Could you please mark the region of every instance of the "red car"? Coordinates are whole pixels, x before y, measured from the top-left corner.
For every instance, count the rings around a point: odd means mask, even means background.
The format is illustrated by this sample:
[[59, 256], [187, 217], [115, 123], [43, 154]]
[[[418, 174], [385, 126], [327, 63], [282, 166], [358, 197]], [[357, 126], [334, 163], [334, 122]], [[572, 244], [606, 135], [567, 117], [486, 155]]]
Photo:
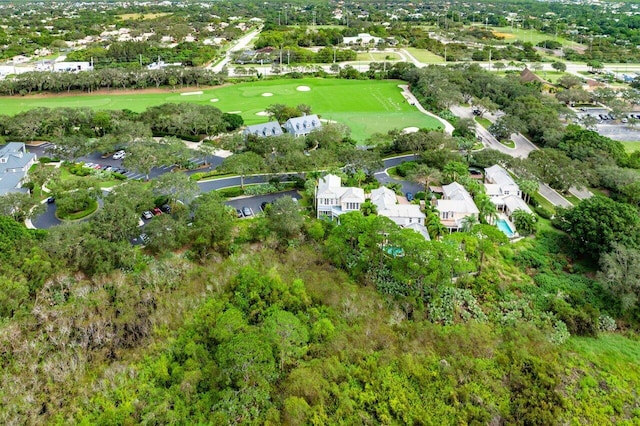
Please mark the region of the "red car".
[[161, 209], [157, 207], [156, 206], [153, 210], [153, 214], [157, 216], [157, 215], [161, 215], [162, 213]]

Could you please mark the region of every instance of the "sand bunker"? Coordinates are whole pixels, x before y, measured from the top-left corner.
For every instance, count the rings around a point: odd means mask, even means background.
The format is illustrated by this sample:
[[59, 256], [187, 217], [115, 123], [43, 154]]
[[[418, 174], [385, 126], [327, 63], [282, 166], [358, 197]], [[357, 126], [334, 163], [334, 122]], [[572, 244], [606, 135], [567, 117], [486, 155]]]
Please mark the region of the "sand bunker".
[[306, 92], [310, 91], [311, 89], [310, 87], [306, 86], [298, 86], [296, 89], [297, 91]]
[[181, 96], [200, 95], [204, 94], [203, 93], [203, 91], [196, 91], [192, 92], [187, 92], [181, 93]]
[[210, 102], [217, 102], [220, 100], [216, 98], [213, 99], [211, 99]]
[[265, 111], [259, 111], [261, 112], [257, 112], [256, 115], [259, 116], [267, 116], [270, 114]]
[[272, 93], [266, 92], [267, 93], [263, 93], [262, 96], [265, 97], [270, 97], [274, 95]]
[[239, 114], [243, 111], [231, 111], [229, 112], [227, 113], [229, 114]]
[[402, 133], [406, 134], [418, 132], [419, 130], [419, 128], [417, 127], [407, 127], [402, 130]]

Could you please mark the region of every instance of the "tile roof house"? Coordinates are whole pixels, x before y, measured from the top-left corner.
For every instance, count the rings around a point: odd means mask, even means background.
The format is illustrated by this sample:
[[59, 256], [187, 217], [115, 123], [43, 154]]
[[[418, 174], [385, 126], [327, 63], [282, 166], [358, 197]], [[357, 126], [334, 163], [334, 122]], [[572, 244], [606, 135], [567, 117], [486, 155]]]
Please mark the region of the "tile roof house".
[[301, 117], [297, 117], [291, 118], [285, 122], [284, 127], [287, 132], [291, 134], [295, 137], [305, 136], [310, 133], [314, 130], [320, 129], [322, 125], [317, 115], [306, 115]]
[[243, 130], [243, 134], [246, 138], [249, 135], [254, 135], [261, 138], [263, 137], [276, 136], [284, 134], [280, 125], [276, 120], [271, 122], [265, 123], [248, 126]]
[[343, 214], [352, 211], [359, 211], [362, 204], [365, 200], [363, 189], [354, 187], [341, 187], [341, 178], [335, 175], [330, 174], [320, 179], [316, 191], [316, 197], [317, 217], [327, 217], [333, 220]]
[[425, 214], [420, 210], [420, 206], [413, 204], [398, 204], [397, 198], [394, 192], [388, 188], [384, 187], [380, 187], [371, 191], [370, 198], [371, 202], [377, 207], [377, 214], [381, 216], [385, 216], [401, 227], [408, 228], [420, 233], [425, 239], [430, 240], [428, 232], [425, 226]]
[[443, 199], [437, 200], [436, 209], [438, 210], [441, 223], [451, 231], [459, 231], [463, 226], [463, 218], [473, 215], [477, 216], [479, 211], [471, 196], [463, 186], [456, 182], [443, 186]]
[[27, 189], [21, 187], [23, 181], [30, 167], [35, 163], [37, 158], [35, 154], [28, 153], [24, 143], [15, 142], [11, 142], [0, 148], [0, 196], [12, 192], [27, 192]]

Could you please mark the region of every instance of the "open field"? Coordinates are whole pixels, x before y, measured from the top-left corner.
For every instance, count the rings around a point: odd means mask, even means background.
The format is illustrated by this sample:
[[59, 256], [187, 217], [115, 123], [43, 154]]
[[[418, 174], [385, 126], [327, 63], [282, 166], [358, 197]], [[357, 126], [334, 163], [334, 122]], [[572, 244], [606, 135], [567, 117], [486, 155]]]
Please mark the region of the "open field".
[[[257, 114], [263, 112], [269, 105], [280, 103], [292, 106], [307, 104], [322, 118], [346, 124], [351, 128], [353, 139], [362, 142], [373, 133], [384, 132], [396, 128], [414, 127], [435, 128], [441, 126], [437, 120], [421, 113], [405, 101], [398, 86], [401, 81], [349, 80], [311, 78], [291, 80], [268, 80], [243, 83], [182, 93], [168, 91], [159, 93], [136, 92], [96, 94], [92, 95], [13, 97], [0, 98], [3, 113], [13, 115], [23, 111], [40, 107], [68, 107], [72, 108], [85, 107], [96, 109], [129, 109], [138, 113], [150, 106], [173, 102], [189, 102], [212, 105], [226, 112], [233, 112], [242, 115], [247, 125], [265, 122], [268, 118]], [[304, 92], [297, 89], [306, 86], [310, 89]]]
[[536, 30], [506, 27], [495, 27], [491, 29], [495, 34], [503, 36], [505, 41], [510, 43], [519, 40], [523, 42], [530, 42], [536, 45], [540, 42], [546, 40], [554, 40], [566, 47], [582, 47], [580, 44], [564, 38], [559, 35], [556, 39], [555, 35], [543, 33]]
[[405, 49], [419, 61], [423, 63], [429, 64], [438, 63], [444, 63], [444, 58], [429, 51], [425, 49], [421, 49], [409, 47]]
[[138, 20], [140, 19], [145, 20], [149, 20], [164, 16], [170, 15], [170, 13], [130, 13], [126, 14], [119, 15], [119, 17], [123, 20]]

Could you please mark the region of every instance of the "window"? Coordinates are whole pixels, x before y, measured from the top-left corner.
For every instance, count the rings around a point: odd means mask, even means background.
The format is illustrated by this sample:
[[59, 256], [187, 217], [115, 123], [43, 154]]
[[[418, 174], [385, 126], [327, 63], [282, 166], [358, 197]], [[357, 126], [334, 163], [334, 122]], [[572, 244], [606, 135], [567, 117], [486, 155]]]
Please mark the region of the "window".
[[350, 202], [346, 203], [346, 210], [358, 210], [359, 208], [359, 203], [348, 203]]

